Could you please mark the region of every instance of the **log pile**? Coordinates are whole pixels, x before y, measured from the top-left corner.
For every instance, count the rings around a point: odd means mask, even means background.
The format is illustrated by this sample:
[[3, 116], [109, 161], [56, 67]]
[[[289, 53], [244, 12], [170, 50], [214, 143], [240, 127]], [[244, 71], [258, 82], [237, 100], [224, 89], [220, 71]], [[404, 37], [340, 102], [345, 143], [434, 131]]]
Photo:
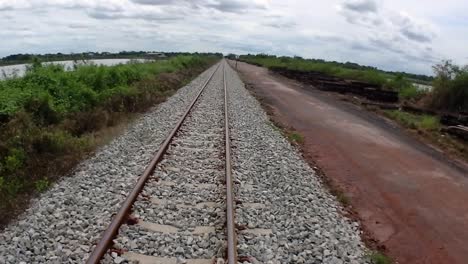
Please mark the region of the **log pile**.
[[455, 126], [459, 125], [464, 126], [468, 126], [468, 115], [458, 114], [442, 114], [440, 120], [442, 124], [449, 126]]
[[455, 126], [450, 126], [443, 129], [443, 131], [455, 136], [456, 136], [466, 141], [468, 141], [468, 127], [466, 126], [459, 125]]

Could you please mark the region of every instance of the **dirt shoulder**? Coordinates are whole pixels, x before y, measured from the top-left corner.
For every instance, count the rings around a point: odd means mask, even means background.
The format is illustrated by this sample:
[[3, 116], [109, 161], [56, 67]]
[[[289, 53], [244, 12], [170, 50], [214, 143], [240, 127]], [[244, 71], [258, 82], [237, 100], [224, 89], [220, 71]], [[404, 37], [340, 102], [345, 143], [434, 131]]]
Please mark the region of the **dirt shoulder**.
[[349, 200], [350, 205], [368, 235], [367, 240], [373, 239], [398, 263], [465, 263], [468, 258], [468, 202], [468, 167], [465, 163], [453, 162], [435, 149], [416, 140], [399, 127], [373, 113], [363, 110], [356, 106], [339, 100], [335, 97], [312, 88], [303, 87], [298, 83], [282, 77], [270, 74], [267, 69], [238, 62], [238, 69], [244, 81], [261, 99], [271, 112], [273, 120], [285, 127], [293, 128], [304, 137], [303, 150], [305, 158], [313, 165], [319, 166], [334, 189], [340, 190]]

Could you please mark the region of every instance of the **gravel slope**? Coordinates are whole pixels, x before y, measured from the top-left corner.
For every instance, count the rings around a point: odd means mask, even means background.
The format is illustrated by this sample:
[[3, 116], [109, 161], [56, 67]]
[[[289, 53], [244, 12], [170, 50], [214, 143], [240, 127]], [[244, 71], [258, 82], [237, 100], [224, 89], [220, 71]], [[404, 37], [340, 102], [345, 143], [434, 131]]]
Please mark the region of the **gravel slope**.
[[[269, 263], [366, 263], [365, 248], [360, 238], [358, 224], [342, 216], [339, 204], [323, 185], [316, 174], [301, 157], [299, 153], [269, 121], [267, 116], [257, 101], [249, 93], [235, 71], [229, 68], [227, 76], [228, 80], [234, 172], [237, 182], [237, 198], [236, 223], [244, 229], [239, 235], [238, 247], [240, 256], [251, 256], [250, 262]], [[268, 234], [248, 233], [254, 229], [272, 233]]]
[[97, 240], [102, 232], [108, 225], [111, 215], [115, 213], [128, 192], [149, 162], [153, 154], [198, 92], [200, 87], [216, 66], [212, 66], [188, 85], [178, 90], [176, 94], [163, 103], [151, 110], [137, 121], [127, 132], [100, 150], [91, 158], [80, 164], [70, 176], [65, 178], [33, 202], [32, 206], [21, 216], [17, 222], [10, 225], [0, 233], [0, 263], [19, 263], [23, 261], [27, 263], [83, 263], [89, 253], [91, 245]]

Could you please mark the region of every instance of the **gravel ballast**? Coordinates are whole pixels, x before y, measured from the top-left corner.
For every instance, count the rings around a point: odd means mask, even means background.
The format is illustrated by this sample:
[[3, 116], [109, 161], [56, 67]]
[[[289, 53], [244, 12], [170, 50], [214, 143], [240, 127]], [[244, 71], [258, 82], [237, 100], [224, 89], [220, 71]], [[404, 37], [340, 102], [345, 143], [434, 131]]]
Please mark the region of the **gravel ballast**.
[[[224, 100], [222, 67], [221, 65], [191, 111], [173, 140], [161, 163], [156, 166], [154, 174], [147, 183], [134, 206], [133, 216], [140, 221], [135, 225], [123, 225], [115, 242], [115, 248], [138, 254], [163, 258], [176, 258], [180, 260], [191, 259], [202, 259], [223, 258], [225, 249], [224, 243], [225, 239], [224, 230], [225, 217], [224, 202], [225, 197], [224, 172]], [[177, 232], [165, 233], [153, 230], [149, 230], [140, 224], [141, 221], [177, 228]], [[192, 234], [196, 227], [212, 228], [212, 232], [203, 232], [199, 234]], [[154, 199], [165, 202], [155, 203]], [[207, 206], [201, 203], [211, 203]]]
[[91, 247], [98, 239], [109, 223], [111, 217], [118, 209], [121, 203], [149, 162], [161, 143], [182, 115], [199, 90], [203, 83], [215, 69], [214, 65], [187, 85], [179, 90], [165, 102], [154, 108], [136, 121], [125, 133], [97, 152], [94, 156], [80, 164], [73, 173], [57, 183], [50, 189], [33, 202], [30, 208], [15, 222], [6, 227], [0, 234], [0, 263], [72, 263], [83, 263], [89, 254]]
[[[236, 223], [238, 235], [238, 253], [244, 263], [308, 263], [353, 264], [368, 263], [358, 224], [343, 216], [340, 204], [328, 191], [312, 168], [304, 161], [299, 152], [272, 124], [256, 99], [251, 96], [234, 70], [226, 64], [233, 171], [236, 189]], [[84, 263], [94, 244], [108, 225], [111, 218], [148, 164], [156, 150], [181, 116], [204, 82], [214, 70], [215, 65], [167, 100], [137, 120], [126, 133], [98, 151], [93, 157], [81, 163], [71, 175], [65, 178], [44, 194], [15, 222], [0, 233], [0, 263]], [[131, 214], [140, 221], [134, 225], [122, 225], [113, 248], [153, 257], [177, 258], [177, 263], [184, 263], [188, 259], [209, 259], [222, 263], [225, 256], [224, 127], [222, 65], [188, 117], [135, 204]], [[127, 263], [126, 257], [115, 252], [105, 257], [103, 263]], [[141, 222], [172, 227], [180, 231], [173, 232], [153, 231]], [[198, 227], [211, 227], [213, 231], [194, 234]]]
[[[304, 161], [298, 150], [289, 143], [278, 129], [274, 127], [256, 99], [250, 95], [234, 70], [229, 68], [227, 72], [231, 129], [234, 174], [237, 181], [237, 190], [236, 197], [238, 201], [236, 212], [236, 223], [245, 230], [239, 232], [238, 249], [239, 255], [249, 257], [251, 262], [264, 263], [331, 263], [335, 264], [348, 263], [367, 263], [366, 249], [360, 238], [360, 232], [358, 224], [343, 216], [339, 202], [328, 191], [312, 168]], [[263, 230], [267, 233], [249, 233], [249, 231]]]

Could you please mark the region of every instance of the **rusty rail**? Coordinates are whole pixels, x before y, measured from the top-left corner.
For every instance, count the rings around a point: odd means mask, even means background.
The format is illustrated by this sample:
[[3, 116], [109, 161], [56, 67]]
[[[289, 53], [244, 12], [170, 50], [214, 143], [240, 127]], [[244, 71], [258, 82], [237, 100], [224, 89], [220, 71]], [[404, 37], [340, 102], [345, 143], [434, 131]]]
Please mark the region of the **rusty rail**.
[[170, 133], [159, 149], [142, 175], [138, 180], [131, 192], [123, 203], [120, 209], [111, 222], [108, 228], [106, 229], [98, 243], [86, 262], [88, 264], [95, 264], [100, 263], [100, 261], [109, 248], [112, 243], [112, 241], [117, 234], [120, 227], [126, 219], [134, 203], [149, 177], [153, 172], [156, 166], [161, 160], [169, 146], [169, 145], [184, 121], [207, 85], [219, 68], [222, 62], [221, 62], [202, 86], [200, 90], [174, 128]]
[[226, 79], [225, 68], [227, 63], [224, 61], [223, 68], [224, 98], [225, 126], [225, 166], [226, 196], [226, 216], [227, 238], [227, 263], [232, 264], [237, 264], [237, 245], [235, 228], [234, 213], [234, 201], [232, 171], [231, 163], [229, 123], [228, 100], [227, 84]]

